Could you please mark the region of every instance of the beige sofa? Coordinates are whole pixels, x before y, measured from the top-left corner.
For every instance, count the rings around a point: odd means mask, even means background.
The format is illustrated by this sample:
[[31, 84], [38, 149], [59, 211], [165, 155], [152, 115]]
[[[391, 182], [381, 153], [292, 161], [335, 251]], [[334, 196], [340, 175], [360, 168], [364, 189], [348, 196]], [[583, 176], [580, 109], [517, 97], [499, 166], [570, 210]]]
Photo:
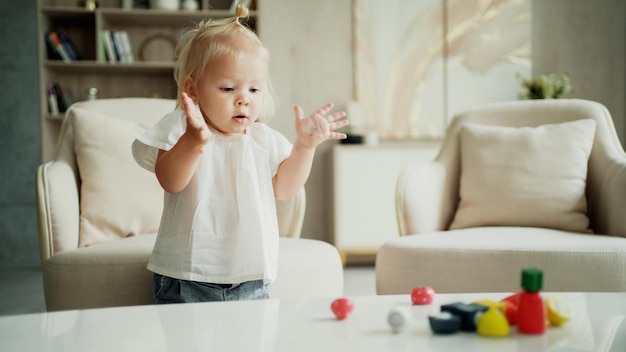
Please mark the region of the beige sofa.
[[[626, 157], [618, 139], [608, 110], [599, 103], [582, 100], [561, 100], [518, 101], [492, 104], [457, 115], [449, 126], [439, 154], [433, 162], [409, 164], [397, 182], [397, 217], [401, 236], [384, 244], [379, 250], [376, 260], [376, 285], [378, 294], [405, 294], [417, 286], [432, 286], [436, 292], [513, 292], [520, 289], [520, 270], [525, 267], [538, 267], [544, 271], [544, 291], [626, 291]], [[585, 154], [584, 146], [587, 139], [589, 154]], [[517, 148], [506, 149], [521, 142]]]
[[[131, 143], [138, 134], [174, 108], [174, 101], [162, 99], [122, 98], [75, 103], [70, 109], [62, 125], [55, 158], [39, 167], [37, 173], [37, 198], [40, 248], [46, 304], [48, 311], [146, 304], [152, 303], [152, 273], [145, 268], [153, 247], [161, 215], [163, 194], [154, 175], [137, 166], [131, 156]], [[343, 269], [338, 252], [332, 245], [322, 241], [299, 238], [305, 211], [305, 193], [304, 189], [291, 201], [276, 201], [281, 234], [278, 279], [270, 286], [271, 298], [310, 296], [341, 296], [343, 291]]]

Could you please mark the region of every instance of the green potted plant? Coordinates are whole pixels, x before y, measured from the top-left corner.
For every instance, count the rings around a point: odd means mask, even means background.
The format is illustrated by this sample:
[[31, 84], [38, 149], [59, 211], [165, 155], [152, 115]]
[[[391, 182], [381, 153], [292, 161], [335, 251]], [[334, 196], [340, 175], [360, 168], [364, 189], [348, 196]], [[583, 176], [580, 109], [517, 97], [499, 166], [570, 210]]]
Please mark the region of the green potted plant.
[[521, 88], [519, 94], [519, 99], [557, 99], [573, 91], [570, 81], [569, 75], [565, 74], [557, 74], [541, 75], [537, 78], [530, 80], [524, 79], [518, 72], [517, 77], [521, 83]]

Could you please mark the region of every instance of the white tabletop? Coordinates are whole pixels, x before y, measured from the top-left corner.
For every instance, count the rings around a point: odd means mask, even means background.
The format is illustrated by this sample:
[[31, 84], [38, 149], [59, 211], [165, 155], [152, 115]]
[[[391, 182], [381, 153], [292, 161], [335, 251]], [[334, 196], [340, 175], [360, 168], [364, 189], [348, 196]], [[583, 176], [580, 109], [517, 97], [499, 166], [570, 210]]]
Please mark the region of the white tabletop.
[[[544, 335], [520, 335], [513, 326], [508, 338], [490, 338], [467, 332], [461, 332], [451, 335], [434, 335], [429, 328], [427, 316], [438, 312], [441, 304], [460, 302], [469, 303], [481, 299], [500, 300], [508, 295], [501, 293], [478, 294], [437, 294], [434, 304], [423, 306], [412, 306], [409, 295], [350, 297], [354, 303], [354, 311], [345, 321], [336, 320], [330, 309], [330, 304], [335, 298], [305, 298], [297, 300], [276, 300], [127, 307], [73, 311], [0, 317], [0, 351], [291, 351], [459, 351], [626, 351], [626, 293], [543, 293], [544, 297], [557, 296], [568, 300], [574, 307], [574, 317], [562, 327], [549, 327]], [[413, 319], [405, 331], [394, 334], [387, 323], [387, 314], [393, 308], [407, 311]]]

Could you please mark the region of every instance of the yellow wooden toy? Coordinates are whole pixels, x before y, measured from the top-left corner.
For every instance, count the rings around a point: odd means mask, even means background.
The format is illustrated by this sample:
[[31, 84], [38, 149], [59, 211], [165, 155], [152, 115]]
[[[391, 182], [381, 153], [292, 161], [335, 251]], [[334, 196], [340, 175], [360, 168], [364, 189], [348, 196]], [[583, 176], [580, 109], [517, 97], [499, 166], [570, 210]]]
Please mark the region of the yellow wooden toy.
[[481, 300], [474, 303], [490, 307], [486, 312], [482, 314], [478, 320], [477, 327], [477, 333], [483, 336], [494, 337], [506, 337], [509, 333], [509, 324], [504, 313], [506, 306], [504, 302], [496, 302], [488, 300]]

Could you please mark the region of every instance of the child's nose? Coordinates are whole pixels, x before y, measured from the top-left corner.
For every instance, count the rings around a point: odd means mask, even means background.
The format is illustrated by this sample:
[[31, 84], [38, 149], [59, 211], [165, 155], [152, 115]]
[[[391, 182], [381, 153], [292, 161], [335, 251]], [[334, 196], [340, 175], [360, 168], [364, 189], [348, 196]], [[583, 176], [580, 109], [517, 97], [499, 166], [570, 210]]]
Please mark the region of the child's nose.
[[241, 97], [240, 95], [236, 101], [236, 105], [239, 106], [248, 106], [250, 102], [250, 101], [246, 94], [242, 94]]

